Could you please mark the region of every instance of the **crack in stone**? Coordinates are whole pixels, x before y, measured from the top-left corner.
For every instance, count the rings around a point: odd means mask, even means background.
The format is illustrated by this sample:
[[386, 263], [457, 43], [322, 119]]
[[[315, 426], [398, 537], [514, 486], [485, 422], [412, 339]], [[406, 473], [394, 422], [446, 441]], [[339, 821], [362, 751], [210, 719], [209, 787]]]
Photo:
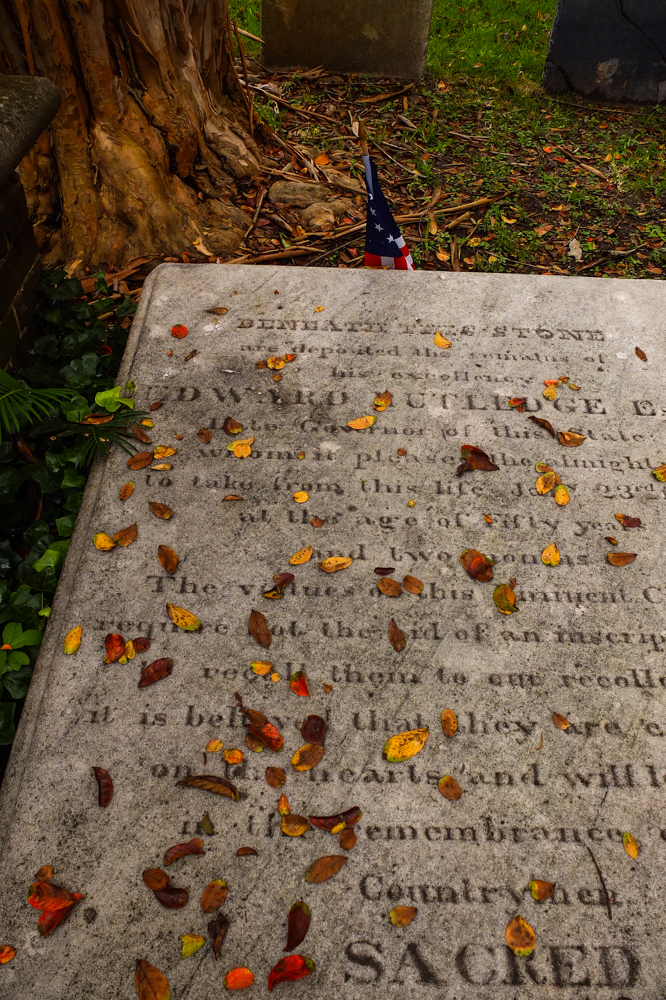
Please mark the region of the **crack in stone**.
[[655, 48], [665, 63], [666, 61], [666, 53], [663, 52], [655, 40], [625, 13], [623, 6], [623, 0], [616, 0], [617, 7], [620, 17], [624, 19], [646, 38]]

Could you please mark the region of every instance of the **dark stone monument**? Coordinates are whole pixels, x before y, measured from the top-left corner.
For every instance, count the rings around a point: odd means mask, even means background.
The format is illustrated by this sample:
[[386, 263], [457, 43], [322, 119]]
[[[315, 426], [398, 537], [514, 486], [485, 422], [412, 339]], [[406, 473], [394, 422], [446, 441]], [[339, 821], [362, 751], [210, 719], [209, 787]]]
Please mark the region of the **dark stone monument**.
[[543, 78], [543, 88], [552, 93], [575, 92], [586, 96], [613, 101], [660, 103], [666, 101], [666, 3], [662, 0], [558, 0]]

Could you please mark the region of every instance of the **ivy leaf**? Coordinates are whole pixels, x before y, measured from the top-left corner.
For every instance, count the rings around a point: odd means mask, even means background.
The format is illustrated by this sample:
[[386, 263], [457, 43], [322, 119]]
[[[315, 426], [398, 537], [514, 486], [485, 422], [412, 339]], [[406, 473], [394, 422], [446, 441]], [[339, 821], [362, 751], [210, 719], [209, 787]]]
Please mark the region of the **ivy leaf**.
[[112, 413], [118, 410], [122, 404], [132, 409], [134, 408], [134, 401], [129, 398], [120, 396], [122, 389], [117, 386], [113, 388], [96, 393], [94, 403]]

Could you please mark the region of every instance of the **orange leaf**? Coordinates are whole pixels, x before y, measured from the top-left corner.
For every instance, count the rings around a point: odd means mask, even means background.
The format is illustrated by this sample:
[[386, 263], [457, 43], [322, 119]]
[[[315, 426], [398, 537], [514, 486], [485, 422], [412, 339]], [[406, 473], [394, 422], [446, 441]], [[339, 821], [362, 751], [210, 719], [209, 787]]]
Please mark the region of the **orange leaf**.
[[66, 654], [75, 654], [78, 650], [80, 648], [82, 636], [82, 626], [76, 626], [70, 630], [66, 636], [63, 643], [63, 652]]
[[153, 452], [138, 452], [127, 460], [127, 465], [131, 470], [136, 471], [144, 468], [150, 464], [153, 460]]
[[418, 595], [423, 591], [424, 585], [422, 581], [410, 575], [406, 575], [402, 582], [402, 588], [409, 593]]
[[444, 735], [450, 738], [454, 737], [457, 731], [458, 726], [456, 714], [450, 709], [444, 709], [441, 715], [441, 722]]
[[274, 966], [269, 975], [268, 980], [268, 988], [271, 992], [276, 984], [283, 982], [294, 981], [309, 975], [315, 970], [315, 963], [309, 958], [299, 955], [290, 955], [284, 957]]
[[634, 561], [637, 557], [637, 553], [609, 552], [607, 555], [607, 559], [610, 564], [619, 567], [625, 566]]
[[163, 569], [165, 569], [170, 575], [176, 572], [179, 562], [179, 558], [175, 551], [169, 547], [164, 545], [159, 545], [158, 550], [158, 560]]
[[348, 568], [354, 560], [350, 557], [333, 556], [326, 559], [319, 563], [319, 568], [328, 573], [333, 573]]
[[198, 439], [204, 444], [209, 444], [212, 439], [212, 432], [210, 429], [202, 428], [197, 432]]
[[304, 671], [298, 671], [290, 677], [289, 684], [290, 688], [294, 694], [303, 697], [309, 696], [309, 691], [306, 677]]
[[244, 755], [242, 751], [238, 749], [228, 749], [223, 752], [223, 757], [226, 763], [232, 765], [239, 765], [244, 759]]
[[398, 582], [389, 577], [381, 577], [377, 583], [379, 591], [389, 597], [399, 597], [402, 592], [402, 588]]
[[356, 430], [363, 430], [373, 426], [377, 418], [375, 415], [370, 415], [351, 420], [347, 422], [347, 426]]
[[633, 860], [637, 859], [639, 851], [639, 844], [630, 832], [625, 832], [623, 835], [623, 845], [626, 851]]
[[462, 791], [456, 780], [451, 775], [445, 775], [438, 781], [438, 789], [445, 798], [451, 801], [456, 801], [462, 797]]
[[477, 550], [471, 549], [467, 549], [462, 552], [460, 557], [463, 568], [471, 578], [480, 582], [490, 582], [493, 578], [493, 569], [494, 561]]
[[105, 644], [106, 654], [105, 663], [111, 663], [118, 662], [124, 654], [125, 650], [125, 643], [123, 635], [110, 633], [105, 638]]
[[112, 535], [112, 540], [120, 546], [123, 547], [127, 547], [138, 539], [138, 531], [137, 524], [135, 523], [121, 530]]
[[505, 936], [508, 947], [519, 957], [528, 957], [535, 948], [536, 938], [533, 930], [527, 922], [520, 916], [516, 916], [509, 923], [506, 929]]
[[227, 897], [227, 883], [220, 879], [215, 879], [209, 883], [203, 891], [200, 901], [200, 905], [203, 912], [208, 913], [212, 913], [219, 909], [224, 903]]
[[536, 879], [529, 882], [528, 886], [534, 899], [538, 901], [542, 901], [551, 898], [556, 884], [545, 881]]
[[406, 640], [404, 634], [397, 625], [394, 619], [391, 619], [389, 624], [388, 631], [389, 640], [393, 648], [397, 652], [401, 652], [406, 646]]
[[392, 924], [397, 927], [406, 927], [414, 920], [418, 912], [418, 908], [411, 906], [397, 906], [391, 910], [389, 915]]
[[154, 515], [158, 518], [166, 520], [173, 516], [173, 511], [165, 504], [154, 502], [149, 502], [149, 508]]
[[303, 835], [309, 828], [309, 824], [307, 818], [291, 813], [289, 813], [282, 817], [281, 825], [281, 829], [284, 834], [290, 837], [298, 837]]
[[320, 762], [324, 755], [325, 751], [323, 746], [307, 743], [300, 748], [296, 752], [290, 760], [295, 769], [300, 772], [312, 769]]
[[225, 975], [224, 982], [225, 989], [230, 990], [242, 989], [251, 986], [254, 982], [254, 975], [247, 967], [238, 967], [231, 970]]
[[586, 439], [583, 435], [570, 431], [566, 432], [564, 431], [560, 431], [557, 436], [557, 438], [560, 444], [567, 447], [579, 447]]
[[171, 996], [169, 984], [164, 975], [155, 967], [143, 960], [136, 960], [135, 983], [139, 1000], [170, 1000]]
[[300, 550], [289, 559], [289, 563], [292, 565], [301, 565], [309, 561], [313, 553], [313, 546], [309, 546]]
[[119, 498], [123, 501], [128, 499], [133, 493], [135, 489], [135, 483], [129, 481], [123, 485], [119, 492]]
[[12, 960], [17, 953], [17, 949], [7, 944], [0, 947], [0, 964], [6, 964]]
[[313, 883], [317, 884], [326, 881], [339, 872], [342, 867], [347, 863], [347, 857], [340, 855], [331, 855], [322, 857], [313, 862], [308, 869], [305, 876], [305, 881], [309, 883]]
[[557, 728], [562, 730], [566, 730], [570, 727], [570, 723], [567, 718], [560, 714], [553, 712], [553, 721]]

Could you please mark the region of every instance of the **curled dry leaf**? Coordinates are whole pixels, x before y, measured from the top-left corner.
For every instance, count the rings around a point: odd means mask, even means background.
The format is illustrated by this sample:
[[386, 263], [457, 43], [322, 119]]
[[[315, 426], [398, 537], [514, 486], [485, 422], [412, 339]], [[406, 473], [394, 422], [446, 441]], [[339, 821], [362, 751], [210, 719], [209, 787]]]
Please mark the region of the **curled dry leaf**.
[[642, 523], [641, 519], [621, 513], [614, 515], [617, 521], [619, 521], [625, 529], [640, 527]]
[[389, 914], [391, 923], [397, 927], [406, 927], [414, 920], [418, 912], [418, 908], [411, 906], [397, 906], [392, 909]]
[[320, 762], [324, 755], [324, 747], [313, 744], [307, 743], [298, 750], [290, 760], [296, 771], [300, 772], [310, 770]]
[[166, 520], [172, 517], [173, 513], [172, 509], [165, 504], [154, 502], [149, 502], [149, 508], [156, 517]]
[[219, 306], [217, 307], [213, 307], [205, 311], [209, 313], [216, 315], [223, 315], [228, 312], [228, 308]]
[[507, 926], [505, 934], [506, 942], [509, 948], [519, 957], [528, 957], [534, 949], [536, 941], [535, 933], [531, 927], [522, 917], [518, 915], [513, 918]]
[[666, 464], [660, 466], [652, 471], [657, 480], [662, 482], [666, 481]]
[[290, 688], [294, 694], [303, 697], [309, 696], [309, 692], [306, 675], [303, 671], [298, 671], [290, 676], [289, 683]]
[[277, 789], [282, 787], [286, 782], [286, 773], [279, 768], [270, 766], [265, 769], [265, 780], [270, 787]]
[[639, 851], [639, 844], [630, 832], [625, 832], [623, 835], [623, 845], [626, 851], [633, 860], [637, 859]]
[[389, 640], [394, 650], [399, 653], [406, 647], [406, 640], [404, 634], [397, 625], [394, 619], [391, 619], [388, 627], [388, 632]]
[[493, 571], [494, 561], [477, 550], [471, 549], [465, 549], [461, 554], [460, 558], [463, 567], [467, 573], [471, 578], [480, 582], [490, 582], [493, 578]]
[[205, 854], [203, 847], [203, 840], [200, 838], [194, 838], [189, 841], [174, 845], [166, 851], [163, 857], [163, 863], [165, 867], [171, 864], [175, 861], [183, 857], [191, 855], [201, 855]]
[[279, 796], [278, 805], [278, 812], [280, 816], [284, 816], [288, 815], [290, 811], [290, 807], [288, 797], [283, 793]]
[[273, 670], [273, 664], [269, 661], [252, 661], [250, 665], [253, 672], [260, 676], [265, 676]]
[[419, 579], [410, 575], [406, 575], [402, 582], [403, 589], [409, 593], [418, 595], [424, 590], [424, 584]]
[[136, 423], [132, 423], [132, 429], [134, 438], [139, 441], [146, 444], [150, 444], [151, 440], [147, 433], [143, 429], [140, 424]]
[[304, 721], [301, 727], [301, 735], [306, 742], [320, 746], [324, 746], [327, 727], [325, 720], [321, 717], [313, 714], [308, 716]]
[[113, 782], [109, 773], [106, 769], [94, 765], [92, 768], [98, 787], [98, 803], [100, 807], [107, 807], [111, 802], [113, 795]]
[[637, 347], [635, 349], [635, 353], [638, 358], [642, 361], [647, 361], [647, 355], [641, 348]]
[[112, 663], [120, 661], [123, 658], [125, 650], [125, 642], [123, 636], [119, 634], [110, 633], [105, 636], [105, 648], [106, 652], [105, 663]]
[[292, 565], [301, 565], [309, 561], [313, 553], [313, 546], [309, 546], [300, 550], [289, 559], [289, 563]]
[[611, 544], [615, 545], [619, 544], [617, 539], [612, 537], [613, 536], [604, 536], [604, 540], [605, 540]]
[[383, 748], [382, 755], [385, 760], [393, 763], [402, 762], [411, 758], [422, 750], [429, 736], [429, 731], [426, 727], [401, 733], [389, 738]]
[[150, 404], [149, 409], [149, 410], [154, 412], [155, 411], [159, 409], [160, 409], [164, 402], [165, 401], [159, 400], [161, 401], [155, 401]]
[[249, 633], [256, 642], [264, 648], [269, 648], [272, 640], [272, 636], [267, 627], [265, 616], [257, 610], [253, 609], [249, 617], [248, 626]]
[[101, 551], [109, 551], [115, 548], [115, 543], [108, 534], [99, 532], [93, 536], [93, 541], [96, 548]]
[[457, 467], [457, 476], [462, 476], [465, 472], [477, 470], [484, 471], [498, 471], [500, 467], [493, 463], [489, 456], [483, 451], [476, 446], [468, 445], [463, 445], [461, 448], [461, 455], [463, 462]]
[[231, 798], [234, 801], [239, 801], [240, 795], [235, 785], [224, 777], [212, 775], [198, 775], [187, 777], [179, 780], [176, 784], [178, 785], [198, 788]]
[[259, 855], [255, 848], [249, 846], [245, 846], [238, 849], [235, 856], [241, 857], [254, 856]]
[[212, 431], [206, 428], [202, 428], [197, 432], [197, 436], [201, 443], [205, 444], [209, 444], [212, 439]]
[[179, 562], [179, 558], [176, 552], [171, 548], [162, 544], [160, 544], [158, 548], [158, 560], [163, 569], [170, 574], [174, 574], [176, 572]]
[[444, 734], [449, 738], [453, 738], [457, 731], [458, 726], [457, 717], [454, 711], [447, 708], [441, 712], [441, 723]]
[[552, 437], [556, 436], [554, 429], [552, 425], [548, 420], [534, 416], [535, 415], [531, 415], [527, 418], [529, 419], [537, 424], [548, 432]]
[[331, 855], [322, 857], [313, 862], [307, 870], [305, 877], [305, 881], [312, 884], [316, 884], [324, 882], [339, 872], [342, 867], [347, 863], [347, 857], [340, 855]]
[[442, 349], [447, 349], [451, 347], [452, 342], [446, 338], [438, 330], [433, 339], [434, 345]]
[[381, 577], [377, 583], [379, 591], [389, 597], [399, 597], [402, 592], [402, 587], [398, 582], [389, 577]]
[[166, 463], [161, 463], [150, 467], [152, 471], [167, 471], [173, 468], [172, 464]]
[[566, 730], [570, 727], [570, 723], [568, 719], [562, 715], [554, 712], [553, 715], [553, 721], [556, 727], [562, 730]]
[[250, 969], [243, 967], [236, 967], [226, 974], [224, 981], [224, 988], [229, 991], [238, 989], [242, 989], [251, 986], [254, 982], [254, 976]]
[[0, 964], [6, 964], [12, 960], [17, 953], [17, 949], [12, 946], [8, 944], [0, 946]]
[[154, 449], [153, 456], [155, 460], [171, 457], [177, 454], [178, 448], [176, 448], [164, 445], [159, 445]]
[[227, 883], [220, 879], [210, 881], [203, 891], [200, 901], [200, 905], [203, 912], [208, 913], [212, 913], [219, 909], [224, 903], [227, 897], [228, 890]]
[[290, 907], [288, 918], [287, 941], [284, 951], [288, 952], [292, 951], [300, 945], [306, 936], [311, 922], [311, 913], [310, 909], [305, 902], [299, 900]]
[[607, 555], [607, 559], [610, 564], [614, 566], [621, 567], [632, 563], [637, 557], [637, 553], [609, 552]]
[[560, 564], [561, 558], [559, 550], [556, 543], [550, 543], [543, 551], [541, 555], [541, 560], [544, 565], [549, 565], [554, 567]]
[[289, 955], [280, 960], [273, 968], [269, 974], [268, 981], [268, 988], [270, 992], [278, 983], [294, 981], [309, 975], [315, 970], [315, 963], [309, 958], [299, 955]]
[[145, 885], [153, 891], [164, 889], [170, 884], [170, 878], [168, 874], [161, 869], [157, 868], [148, 868], [141, 874]]
[[173, 663], [172, 658], [159, 658], [148, 665], [143, 669], [138, 683], [138, 688], [144, 688], [170, 675], [172, 671]]
[[375, 567], [374, 572], [379, 576], [389, 576], [395, 571], [395, 567]]
[[67, 633], [63, 643], [63, 652], [70, 655], [74, 654], [79, 650], [82, 638], [82, 626], [76, 626]]
[[352, 557], [331, 556], [325, 559], [319, 564], [319, 568], [325, 572], [330, 574], [347, 568], [351, 565], [353, 561]]
[[243, 501], [241, 500], [245, 499], [238, 495], [230, 494], [222, 498], [224, 502], [225, 501]]
[[541, 474], [552, 473], [555, 475], [555, 481], [558, 485], [561, 481], [558, 476], [550, 466], [543, 462], [539, 462], [535, 463], [535, 470]]
[[112, 540], [122, 547], [128, 546], [138, 539], [138, 531], [137, 524], [135, 523], [127, 527], [118, 531], [112, 536]]
[[322, 527], [325, 523], [325, 519], [322, 519], [318, 517], [313, 517], [310, 521], [311, 525], [316, 528]]
[[328, 816], [308, 816], [312, 825], [326, 832], [336, 835], [348, 828], [352, 827], [362, 818], [362, 812], [358, 806], [353, 806], [341, 813]]
[[356, 835], [352, 829], [347, 829], [340, 832], [339, 841], [340, 847], [346, 851], [350, 851], [355, 847], [357, 839]]
[[183, 959], [197, 952], [205, 943], [206, 939], [204, 936], [192, 935], [180, 935], [182, 944], [181, 957]]
[[220, 950], [226, 934], [229, 924], [227, 917], [223, 913], [219, 913], [208, 923], [207, 927], [209, 936], [212, 942], [214, 955], [215, 959], [218, 959]]
[[376, 423], [377, 417], [374, 415], [369, 415], [348, 421], [347, 424], [350, 428], [357, 430], [363, 430], [368, 428]]
[[561, 506], [564, 506], [568, 504], [570, 499], [569, 491], [565, 485], [560, 484], [556, 486], [554, 497], [556, 503]]
[[135, 983], [139, 1000], [170, 1000], [171, 996], [170, 987], [167, 979], [157, 968], [142, 960], [137, 960], [135, 970]]
[[303, 835], [309, 828], [308, 818], [291, 813], [282, 817], [281, 824], [281, 829], [284, 834], [290, 837], [298, 837]]
[[299, 504], [307, 502], [309, 498], [309, 494], [305, 491], [298, 491], [293, 494], [293, 498], [295, 502], [299, 503]]
[[52, 880], [54, 876], [54, 868], [50, 864], [46, 864], [39, 869], [35, 876], [35, 881], [39, 881], [48, 882]]
[[493, 590], [493, 599], [499, 611], [504, 614], [509, 615], [520, 610], [516, 605], [516, 595], [512, 588], [509, 584], [500, 584]]
[[438, 781], [438, 789], [442, 796], [451, 801], [456, 801], [462, 797], [462, 791], [456, 780], [451, 775], [445, 775]]
[[198, 631], [201, 627], [201, 623], [197, 617], [187, 610], [169, 603], [166, 603], [166, 609], [169, 617], [176, 626], [186, 631]]
[[373, 407], [380, 412], [384, 410], [392, 404], [392, 394], [387, 390], [375, 396]]
[[121, 488], [119, 492], [119, 499], [123, 501], [127, 500], [134, 493], [135, 489], [135, 485], [132, 481], [127, 481]]
[[542, 901], [551, 898], [555, 888], [555, 884], [544, 880], [534, 879], [527, 884], [534, 899], [538, 901]]
[[517, 411], [522, 413], [524, 411], [524, 407], [527, 402], [527, 398], [523, 397], [509, 398], [508, 403], [509, 407], [517, 409]]
[[559, 431], [557, 437], [560, 444], [567, 447], [578, 447], [586, 440], [585, 436], [572, 431], [564, 432], [566, 431]]

